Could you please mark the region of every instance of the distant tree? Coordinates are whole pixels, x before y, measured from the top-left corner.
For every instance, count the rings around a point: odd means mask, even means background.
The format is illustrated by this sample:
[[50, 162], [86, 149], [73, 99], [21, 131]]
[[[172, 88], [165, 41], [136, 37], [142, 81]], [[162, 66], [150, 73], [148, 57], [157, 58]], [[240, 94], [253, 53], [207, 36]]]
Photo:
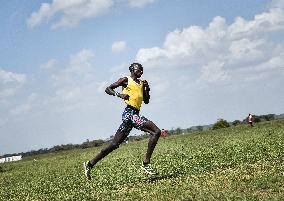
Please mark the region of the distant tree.
[[177, 129], [176, 127], [175, 134], [177, 134], [178, 135], [182, 133], [182, 129], [178, 127]]
[[261, 122], [261, 118], [257, 116], [254, 116], [253, 114], [253, 120], [256, 124], [257, 123]]
[[92, 147], [96, 147], [100, 146], [105, 142], [102, 140], [95, 140], [91, 141], [87, 140], [81, 144], [80, 147], [81, 148], [83, 149]]
[[197, 131], [203, 131], [203, 126], [199, 126], [201, 125], [197, 126], [196, 127]]
[[240, 120], [236, 120], [231, 123], [235, 126], [236, 126], [242, 123], [241, 122]]
[[213, 130], [223, 128], [230, 127], [230, 125], [227, 121], [223, 119], [219, 119], [213, 126], [212, 128]]
[[266, 114], [268, 115], [263, 115], [265, 120], [268, 121], [274, 120], [275, 118], [275, 114]]

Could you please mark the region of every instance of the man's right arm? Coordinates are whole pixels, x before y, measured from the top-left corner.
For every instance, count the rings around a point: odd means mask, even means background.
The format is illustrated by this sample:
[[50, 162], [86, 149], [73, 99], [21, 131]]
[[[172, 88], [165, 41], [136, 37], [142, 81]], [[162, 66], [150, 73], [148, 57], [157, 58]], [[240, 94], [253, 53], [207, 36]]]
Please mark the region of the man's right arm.
[[117, 81], [108, 86], [105, 90], [106, 93], [113, 96], [117, 96], [125, 100], [128, 100], [129, 98], [130, 97], [126, 94], [121, 94], [117, 92], [116, 93], [114, 89], [121, 86], [124, 87], [126, 87], [128, 82], [128, 78], [126, 77], [122, 77], [124, 78], [121, 78]]

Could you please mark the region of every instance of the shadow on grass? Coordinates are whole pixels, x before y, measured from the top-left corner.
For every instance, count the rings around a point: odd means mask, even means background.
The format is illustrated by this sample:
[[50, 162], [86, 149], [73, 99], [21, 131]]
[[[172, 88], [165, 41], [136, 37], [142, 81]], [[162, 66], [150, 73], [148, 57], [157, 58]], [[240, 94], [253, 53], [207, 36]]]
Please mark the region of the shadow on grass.
[[171, 173], [173, 174], [168, 174], [164, 175], [158, 174], [154, 176], [150, 176], [146, 179], [143, 181], [149, 183], [154, 183], [161, 180], [176, 178], [183, 174], [184, 173]]

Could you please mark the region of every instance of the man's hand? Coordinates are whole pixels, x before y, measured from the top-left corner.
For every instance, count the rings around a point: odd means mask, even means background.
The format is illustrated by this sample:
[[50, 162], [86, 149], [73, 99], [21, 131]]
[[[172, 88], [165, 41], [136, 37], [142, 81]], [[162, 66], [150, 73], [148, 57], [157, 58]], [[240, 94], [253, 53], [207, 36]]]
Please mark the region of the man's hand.
[[143, 85], [146, 91], [150, 91], [150, 88], [148, 82], [145, 80], [143, 80]]
[[122, 99], [125, 100], [129, 100], [129, 95], [127, 94], [118, 94], [117, 96]]

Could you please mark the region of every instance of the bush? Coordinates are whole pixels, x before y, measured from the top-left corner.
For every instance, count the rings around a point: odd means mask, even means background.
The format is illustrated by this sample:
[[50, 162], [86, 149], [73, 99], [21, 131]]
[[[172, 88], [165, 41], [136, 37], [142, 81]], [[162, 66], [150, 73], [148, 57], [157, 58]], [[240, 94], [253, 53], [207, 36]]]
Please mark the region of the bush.
[[230, 125], [227, 121], [223, 119], [219, 119], [213, 126], [212, 128], [213, 130], [223, 128], [230, 127]]
[[266, 121], [270, 121], [275, 119], [275, 115], [273, 114], [266, 114], [268, 115], [263, 115], [263, 116]]
[[256, 116], [254, 117], [253, 115], [253, 120], [256, 124], [257, 123], [261, 122], [261, 118]]
[[242, 123], [241, 122], [240, 120], [236, 120], [231, 123], [235, 126], [236, 126]]

